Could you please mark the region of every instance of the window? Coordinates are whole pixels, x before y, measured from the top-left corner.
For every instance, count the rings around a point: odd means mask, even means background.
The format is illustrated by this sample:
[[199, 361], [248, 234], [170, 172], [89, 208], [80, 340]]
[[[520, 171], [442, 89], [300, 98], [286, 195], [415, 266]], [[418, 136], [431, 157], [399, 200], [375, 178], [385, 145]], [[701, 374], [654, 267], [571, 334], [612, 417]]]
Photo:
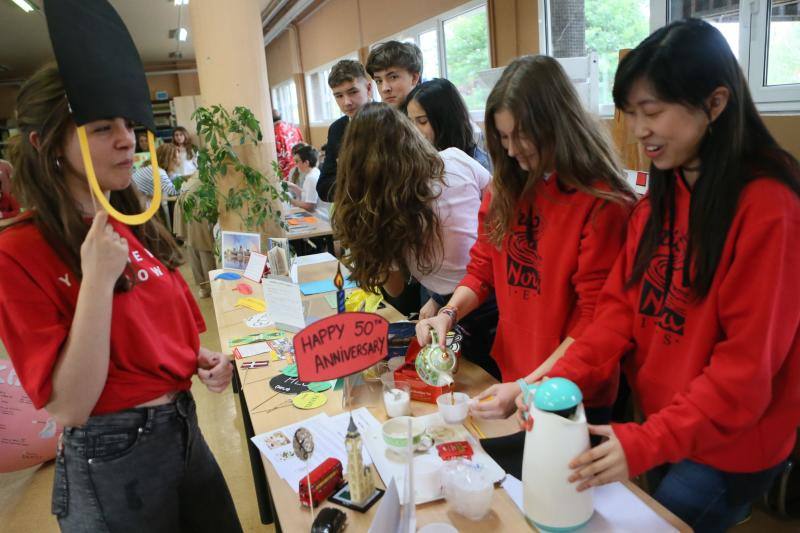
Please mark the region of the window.
[[328, 85], [328, 79], [332, 66], [342, 59], [351, 59], [358, 60], [358, 54], [355, 53], [339, 58], [325, 65], [307, 73], [305, 77], [306, 83], [306, 88], [307, 102], [309, 114], [309, 123], [318, 125], [330, 123], [342, 116], [342, 114]]
[[271, 94], [273, 107], [279, 111], [283, 120], [296, 125], [300, 124], [296, 89], [296, 85], [293, 80], [289, 80], [279, 84], [272, 89]]
[[592, 111], [605, 115], [613, 114], [612, 88], [620, 50], [634, 47], [650, 33], [650, 18], [651, 0], [540, 0], [540, 19], [545, 27], [541, 34], [540, 44], [542, 52], [557, 58], [587, 57], [594, 51], [597, 58], [597, 95], [591, 98], [592, 102], [597, 101], [597, 106]]
[[620, 49], [634, 47], [651, 32], [669, 22], [690, 17], [701, 18], [713, 25], [723, 34], [747, 77], [752, 94], [761, 111], [800, 111], [800, 0], [680, 0], [539, 0], [540, 18], [540, 50], [557, 58], [584, 56], [594, 51], [598, 56], [599, 112], [605, 116], [613, 113], [611, 91]]
[[[423, 60], [422, 78], [426, 80], [438, 77], [445, 77], [456, 85], [464, 98], [470, 111], [477, 117], [481, 115], [490, 89], [479, 82], [479, 72], [487, 70], [491, 67], [490, 56], [487, 7], [484, 0], [470, 2], [454, 10], [447, 12], [381, 41], [395, 40], [414, 43], [421, 49]], [[369, 48], [373, 48], [379, 43], [375, 43]]]
[[490, 89], [479, 82], [477, 73], [490, 68], [490, 63], [488, 37], [488, 20], [486, 4], [449, 19], [443, 21], [445, 52], [446, 77], [458, 88], [465, 100], [470, 110], [482, 110], [485, 106], [486, 101]]
[[669, 20], [676, 20], [690, 16], [707, 20], [723, 33], [747, 76], [750, 89], [761, 111], [800, 111], [800, 20], [800, 0], [755, 0], [741, 3], [737, 0], [697, 0], [690, 5], [674, 0], [670, 0]]

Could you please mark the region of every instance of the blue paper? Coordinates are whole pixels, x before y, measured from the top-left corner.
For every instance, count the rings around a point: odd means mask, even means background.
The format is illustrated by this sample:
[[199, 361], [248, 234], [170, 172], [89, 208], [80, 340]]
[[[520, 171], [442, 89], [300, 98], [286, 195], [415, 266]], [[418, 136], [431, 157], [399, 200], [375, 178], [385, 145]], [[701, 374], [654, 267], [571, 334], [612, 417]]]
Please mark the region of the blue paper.
[[[332, 280], [320, 280], [317, 281], [300, 284], [300, 290], [305, 296], [329, 292], [337, 290]], [[356, 288], [356, 283], [346, 278], [343, 289]]]
[[220, 274], [219, 274], [213, 279], [216, 280], [222, 279], [225, 280], [236, 280], [241, 279], [242, 276], [239, 274], [231, 272], [225, 272]]

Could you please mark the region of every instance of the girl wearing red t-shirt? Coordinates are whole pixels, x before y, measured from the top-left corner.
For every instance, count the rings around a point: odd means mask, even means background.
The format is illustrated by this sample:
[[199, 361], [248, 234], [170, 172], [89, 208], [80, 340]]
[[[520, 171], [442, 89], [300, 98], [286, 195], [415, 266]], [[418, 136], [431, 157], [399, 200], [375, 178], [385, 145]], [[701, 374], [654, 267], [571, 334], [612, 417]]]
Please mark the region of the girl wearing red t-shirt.
[[[181, 255], [171, 235], [154, 219], [140, 226], [125, 226], [97, 210], [86, 178], [76, 130], [58, 69], [46, 66], [23, 85], [16, 100], [20, 133], [12, 146], [16, 190], [29, 215], [0, 234], [0, 334], [23, 386], [36, 408], [44, 408], [65, 428], [56, 461], [52, 508], [63, 531], [137, 530], [178, 531], [241, 531], [239, 521], [224, 478], [199, 429], [190, 388], [194, 373], [213, 392], [226, 390], [232, 374], [227, 357], [200, 347], [198, 334], [206, 328], [199, 310], [178, 270]], [[130, 182], [135, 141], [132, 124], [121, 117], [89, 122], [85, 128], [99, 184], [117, 210], [130, 214], [142, 210]]]
[[614, 98], [652, 162], [649, 195], [638, 204], [631, 218], [626, 244], [600, 296], [594, 321], [547, 374], [575, 380], [589, 399], [609, 379], [621, 360], [646, 421], [589, 428], [608, 440], [571, 462], [578, 490], [651, 471], [660, 482], [653, 496], [697, 531], [724, 531], [746, 515], [750, 503], [768, 488], [794, 446], [800, 415], [800, 288], [800, 165], [777, 145], [758, 114], [747, 87], [747, 81], [722, 34], [706, 22], [692, 19], [671, 24], [653, 33], [621, 61], [615, 79]]
[[[634, 199], [606, 132], [584, 109], [565, 72], [555, 59], [545, 56], [524, 56], [510, 63], [489, 96], [486, 107], [487, 144], [494, 167], [493, 180], [479, 210], [479, 236], [471, 251], [466, 275], [438, 316], [417, 323], [418, 342], [430, 342], [429, 328], [436, 329], [440, 339], [456, 322], [477, 308], [494, 291], [500, 316], [491, 355], [500, 367], [503, 383], [490, 387], [476, 398], [482, 401], [473, 407], [473, 415], [490, 419], [511, 416], [519, 389], [516, 380], [527, 376], [537, 380], [549, 367], [550, 361], [580, 335], [593, 316], [596, 298], [622, 244], [630, 207]], [[616, 393], [616, 382], [608, 383], [607, 394], [593, 405], [608, 416]]]

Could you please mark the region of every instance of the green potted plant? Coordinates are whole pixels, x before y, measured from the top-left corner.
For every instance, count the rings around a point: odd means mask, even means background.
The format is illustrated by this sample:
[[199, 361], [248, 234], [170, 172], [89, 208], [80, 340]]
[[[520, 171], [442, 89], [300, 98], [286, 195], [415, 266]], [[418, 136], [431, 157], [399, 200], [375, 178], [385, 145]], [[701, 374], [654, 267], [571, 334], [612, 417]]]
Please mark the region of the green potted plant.
[[[202, 146], [198, 151], [198, 170], [199, 184], [182, 197], [184, 220], [206, 221], [213, 225], [218, 221], [220, 205], [238, 214], [247, 231], [258, 232], [269, 220], [287, 230], [280, 209], [276, 207], [276, 202], [288, 201], [287, 184], [279, 178], [280, 170], [277, 161], [271, 163], [273, 176], [267, 176], [244, 162], [237, 152], [236, 147], [256, 146], [263, 139], [259, 121], [247, 107], [236, 106], [231, 114], [219, 104], [209, 107], [198, 107], [192, 115], [197, 124], [197, 130]], [[241, 186], [222, 191], [221, 182], [231, 169], [242, 176]]]

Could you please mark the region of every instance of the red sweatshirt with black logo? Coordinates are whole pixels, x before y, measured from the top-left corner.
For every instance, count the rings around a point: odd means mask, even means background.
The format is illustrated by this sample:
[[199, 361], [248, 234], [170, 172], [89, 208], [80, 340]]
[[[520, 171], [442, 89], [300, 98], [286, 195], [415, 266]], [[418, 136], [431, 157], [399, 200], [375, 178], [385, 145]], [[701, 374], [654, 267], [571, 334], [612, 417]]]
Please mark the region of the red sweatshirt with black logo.
[[[485, 193], [479, 213], [479, 235], [470, 252], [471, 259], [461, 285], [473, 290], [482, 302], [494, 289], [499, 310], [498, 328], [492, 352], [505, 382], [525, 377], [545, 361], [567, 336], [577, 338], [592, 319], [598, 294], [624, 241], [630, 206], [607, 201], [582, 192], [565, 190], [558, 182], [555, 174], [535, 185], [533, 195], [519, 201], [514, 225], [499, 249], [488, 240], [485, 225], [491, 199], [491, 191]], [[611, 383], [593, 405], [606, 406], [612, 404], [616, 391], [616, 383]]]
[[[644, 424], [615, 424], [613, 428], [624, 449], [631, 477], [661, 464], [689, 459], [727, 472], [754, 472], [772, 467], [787, 457], [794, 446], [800, 415], [800, 237], [800, 200], [789, 188], [775, 180], [763, 178], [751, 182], [743, 189], [709, 293], [702, 299], [695, 298], [684, 282], [683, 268], [689, 225], [690, 189], [677, 176], [675, 221], [671, 240], [666, 229], [662, 243], [641, 281], [631, 288], [624, 287], [631, 274], [637, 246], [651, 209], [646, 198], [637, 206], [631, 219], [626, 245], [598, 299], [596, 318], [548, 375], [567, 377], [578, 384], [586, 396], [603, 395], [606, 382], [614, 376], [619, 360], [626, 354], [623, 367], [646, 417]], [[674, 268], [666, 298], [665, 290], [670, 241]]]

